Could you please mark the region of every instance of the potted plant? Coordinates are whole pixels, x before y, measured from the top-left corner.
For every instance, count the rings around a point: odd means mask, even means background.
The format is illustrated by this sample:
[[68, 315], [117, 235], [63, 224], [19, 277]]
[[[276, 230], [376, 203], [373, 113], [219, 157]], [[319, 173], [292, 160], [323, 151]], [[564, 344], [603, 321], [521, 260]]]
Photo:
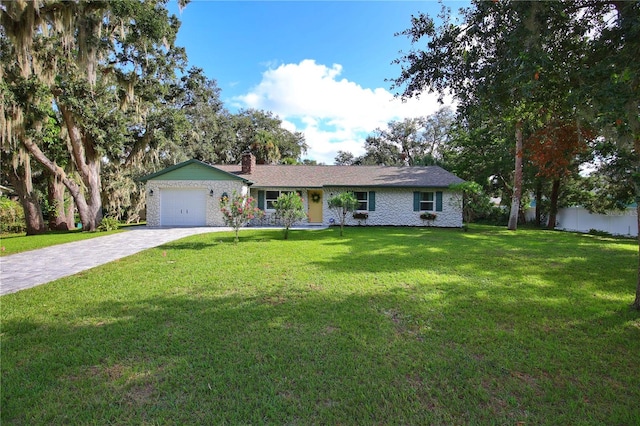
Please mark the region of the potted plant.
[[429, 212], [424, 212], [420, 214], [420, 218], [424, 220], [430, 221], [434, 221], [437, 217], [437, 215], [433, 213]]
[[437, 217], [437, 215], [433, 213], [429, 212], [424, 212], [420, 214], [420, 218], [425, 221], [427, 222], [427, 226], [431, 226], [433, 221], [435, 221]]

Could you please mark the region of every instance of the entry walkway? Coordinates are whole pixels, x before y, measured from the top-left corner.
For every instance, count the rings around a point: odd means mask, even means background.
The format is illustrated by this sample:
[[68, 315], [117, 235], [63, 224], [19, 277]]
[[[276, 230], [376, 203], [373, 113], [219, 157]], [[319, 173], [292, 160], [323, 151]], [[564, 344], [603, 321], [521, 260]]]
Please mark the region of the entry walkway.
[[8, 256], [0, 257], [0, 295], [5, 295], [46, 283], [67, 276], [134, 254], [138, 252], [189, 236], [198, 234], [230, 230], [230, 228], [199, 227], [195, 228], [153, 228], [139, 227], [116, 234], [94, 238], [16, 254]]

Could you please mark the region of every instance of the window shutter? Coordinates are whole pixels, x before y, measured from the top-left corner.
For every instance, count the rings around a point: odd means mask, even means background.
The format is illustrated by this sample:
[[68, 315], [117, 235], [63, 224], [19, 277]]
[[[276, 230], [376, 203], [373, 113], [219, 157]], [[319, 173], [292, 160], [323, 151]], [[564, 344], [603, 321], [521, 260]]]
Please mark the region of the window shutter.
[[375, 191], [369, 191], [369, 211], [375, 211]]
[[420, 192], [413, 192], [413, 211], [419, 211], [420, 209]]
[[265, 206], [265, 191], [261, 190], [260, 190], [258, 192], [258, 207], [260, 210], [264, 210]]
[[443, 193], [442, 191], [438, 191], [435, 193], [436, 197], [436, 211], [442, 211], [443, 207]]

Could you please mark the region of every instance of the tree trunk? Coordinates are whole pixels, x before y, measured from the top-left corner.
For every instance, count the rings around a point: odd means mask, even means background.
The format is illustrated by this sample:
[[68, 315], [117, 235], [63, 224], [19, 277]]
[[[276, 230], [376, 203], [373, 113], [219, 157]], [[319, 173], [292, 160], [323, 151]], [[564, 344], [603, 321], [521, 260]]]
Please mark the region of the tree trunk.
[[556, 178], [553, 181], [550, 202], [550, 209], [548, 222], [547, 227], [552, 230], [555, 229], [558, 207], [558, 202], [560, 183], [560, 179]]
[[14, 158], [14, 166], [9, 175], [10, 180], [16, 191], [24, 211], [27, 235], [35, 235], [45, 232], [45, 225], [41, 207], [37, 195], [34, 190], [32, 180], [32, 174], [30, 162], [30, 156], [23, 151], [19, 154], [14, 152], [14, 157], [19, 155], [19, 158]]
[[542, 183], [541, 179], [538, 179], [536, 183], [536, 196], [535, 219], [535, 223], [537, 227], [541, 227], [542, 205]]
[[66, 209], [66, 221], [69, 225], [71, 229], [75, 229], [75, 223], [76, 225], [75, 216], [75, 203], [72, 197], [71, 196], [68, 200], [68, 205]]
[[93, 145], [86, 134], [83, 134], [79, 127], [75, 124], [75, 119], [72, 112], [62, 104], [58, 104], [66, 125], [69, 137], [72, 157], [88, 194], [80, 199], [70, 191], [74, 197], [82, 225], [84, 230], [89, 231], [96, 231], [102, 219], [101, 179], [100, 174], [101, 167], [100, 158]]
[[[81, 186], [77, 184], [74, 180], [69, 178], [62, 168], [48, 158], [32, 140], [27, 138], [23, 142], [28, 151], [32, 154], [35, 159], [49, 171], [60, 179], [69, 191], [74, 200], [83, 225], [83, 230], [96, 230], [99, 222], [95, 220], [96, 215], [91, 214], [92, 210], [85, 196]], [[100, 218], [101, 220], [101, 204], [100, 197], [98, 192]], [[84, 182], [86, 187], [90, 186]], [[99, 182], [99, 174], [98, 179]]]
[[87, 165], [87, 169], [91, 170], [91, 173], [83, 181], [87, 187], [87, 192], [88, 192], [85, 203], [77, 203], [78, 212], [83, 230], [88, 231], [96, 231], [102, 219], [102, 203], [100, 189], [100, 166], [99, 162], [96, 164]]
[[508, 225], [508, 230], [517, 230], [517, 226], [522, 192], [523, 170], [522, 171], [523, 151], [523, 145], [522, 122], [523, 121], [519, 120], [516, 123], [516, 129], [515, 134], [516, 142], [515, 165], [514, 180], [514, 184], [511, 207]]
[[[640, 310], [640, 231], [638, 233], [638, 237], [639, 257], [638, 270], [636, 286], [635, 299], [631, 307], [637, 310]], [[637, 219], [638, 229], [640, 230], [640, 203], [638, 203], [636, 208], [637, 214]]]
[[[638, 235], [639, 259], [637, 274], [636, 286], [635, 299], [633, 303], [632, 302], [632, 307], [637, 310], [640, 310], [640, 182], [638, 179], [638, 175], [636, 172], [634, 181], [636, 200], [637, 207], [636, 208], [637, 215]], [[640, 153], [640, 136], [636, 135], [634, 142], [634, 146], [636, 154]], [[640, 159], [635, 160], [640, 162]], [[638, 166], [639, 171], [640, 170], [640, 166]]]
[[69, 230], [74, 228], [73, 216], [70, 223], [65, 206], [65, 198], [64, 200], [65, 186], [56, 175], [49, 174], [48, 179], [48, 199], [50, 208], [49, 212], [49, 229], [54, 230]]

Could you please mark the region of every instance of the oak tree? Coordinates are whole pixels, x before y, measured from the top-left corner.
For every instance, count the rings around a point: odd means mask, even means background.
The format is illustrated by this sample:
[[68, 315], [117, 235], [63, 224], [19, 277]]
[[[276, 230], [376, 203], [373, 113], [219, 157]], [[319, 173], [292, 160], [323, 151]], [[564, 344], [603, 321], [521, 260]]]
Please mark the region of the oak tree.
[[[3, 96], [1, 107], [3, 141], [18, 140], [21, 147], [66, 186], [73, 197], [84, 229], [95, 231], [102, 217], [102, 191], [101, 176], [102, 160], [111, 152], [126, 149], [127, 119], [144, 98], [140, 96], [159, 75], [173, 73], [184, 52], [173, 46], [179, 23], [175, 17], [169, 17], [163, 1], [144, 1], [94, 2], [76, 1], [23, 2], [3, 1], [0, 10], [0, 23], [8, 45], [2, 52], [10, 54], [14, 61], [3, 60], [4, 90], [14, 96]], [[45, 152], [39, 140], [29, 133], [30, 128], [41, 128], [47, 104], [58, 112], [67, 132], [68, 155], [78, 177], [78, 181]], [[4, 66], [12, 62], [16, 67]], [[26, 90], [31, 85], [35, 90]], [[21, 97], [16, 94], [29, 93]]]

